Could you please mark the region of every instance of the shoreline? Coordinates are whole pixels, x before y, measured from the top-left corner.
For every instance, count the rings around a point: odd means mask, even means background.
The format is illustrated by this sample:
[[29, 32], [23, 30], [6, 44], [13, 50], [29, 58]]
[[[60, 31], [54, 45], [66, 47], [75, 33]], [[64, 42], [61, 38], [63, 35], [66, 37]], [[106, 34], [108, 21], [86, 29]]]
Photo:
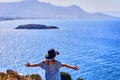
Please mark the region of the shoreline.
[[[7, 72], [5, 73], [6, 72], [1, 72], [0, 70], [0, 80], [42, 80], [42, 77], [38, 74], [34, 74], [22, 75], [10, 69], [9, 69], [5, 71]], [[71, 75], [69, 73], [65, 72], [60, 72], [61, 78], [61, 80], [72, 80]], [[75, 80], [85, 80], [82, 78], [78, 78]]]

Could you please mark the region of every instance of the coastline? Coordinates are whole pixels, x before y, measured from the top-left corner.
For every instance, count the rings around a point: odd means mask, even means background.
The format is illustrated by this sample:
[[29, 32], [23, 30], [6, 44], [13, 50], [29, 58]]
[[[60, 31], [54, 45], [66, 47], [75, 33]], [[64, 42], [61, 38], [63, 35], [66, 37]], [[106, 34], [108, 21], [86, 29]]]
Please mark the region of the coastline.
[[[10, 69], [6, 70], [6, 73], [2, 72], [0, 72], [0, 80], [42, 80], [42, 77], [38, 74], [31, 74], [25, 75], [21, 75], [18, 73]], [[72, 80], [71, 75], [69, 73], [65, 72], [60, 72], [61, 78], [61, 80]], [[75, 80], [85, 80], [82, 78], [78, 78]]]

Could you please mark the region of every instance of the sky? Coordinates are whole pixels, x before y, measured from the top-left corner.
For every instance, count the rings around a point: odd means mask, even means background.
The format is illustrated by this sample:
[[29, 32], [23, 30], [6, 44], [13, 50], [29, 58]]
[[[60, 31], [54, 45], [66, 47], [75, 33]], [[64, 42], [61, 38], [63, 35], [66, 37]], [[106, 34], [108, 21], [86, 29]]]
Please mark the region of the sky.
[[[79, 6], [86, 11], [90, 13], [100, 12], [108, 14], [115, 16], [119, 16], [120, 18], [120, 0], [40, 0], [38, 1], [50, 3], [54, 5], [61, 6], [66, 6], [75, 5]], [[0, 2], [16, 2], [21, 1], [23, 0], [0, 0]]]

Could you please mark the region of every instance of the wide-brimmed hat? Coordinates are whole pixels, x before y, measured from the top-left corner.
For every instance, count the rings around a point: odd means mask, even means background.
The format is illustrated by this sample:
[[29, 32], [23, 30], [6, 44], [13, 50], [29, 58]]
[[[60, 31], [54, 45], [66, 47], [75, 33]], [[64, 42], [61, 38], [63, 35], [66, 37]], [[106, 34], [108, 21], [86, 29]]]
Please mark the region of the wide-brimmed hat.
[[59, 55], [59, 52], [54, 50], [52, 47], [51, 49], [49, 49], [47, 54], [45, 56], [46, 59], [53, 59], [57, 56], [55, 55]]

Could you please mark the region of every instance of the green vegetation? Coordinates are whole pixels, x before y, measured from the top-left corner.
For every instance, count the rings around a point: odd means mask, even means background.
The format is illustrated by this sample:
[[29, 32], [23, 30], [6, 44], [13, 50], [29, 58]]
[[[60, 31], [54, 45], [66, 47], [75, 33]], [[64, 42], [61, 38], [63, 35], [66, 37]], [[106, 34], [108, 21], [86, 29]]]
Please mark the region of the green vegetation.
[[71, 77], [71, 75], [69, 73], [65, 72], [60, 72], [61, 78], [61, 80], [72, 80]]
[[[0, 72], [0, 80], [42, 80], [41, 76], [38, 74], [22, 75], [19, 75], [18, 73], [14, 71], [9, 69], [9, 70], [6, 71], [6, 73]], [[60, 72], [61, 78], [61, 80], [72, 80], [71, 75], [69, 73], [65, 72]], [[82, 78], [77, 78], [77, 80], [85, 80]]]
[[77, 78], [77, 80], [85, 80], [82, 78]]
[[33, 74], [25, 76], [28, 77], [33, 80], [42, 80], [41, 76], [37, 74]]

